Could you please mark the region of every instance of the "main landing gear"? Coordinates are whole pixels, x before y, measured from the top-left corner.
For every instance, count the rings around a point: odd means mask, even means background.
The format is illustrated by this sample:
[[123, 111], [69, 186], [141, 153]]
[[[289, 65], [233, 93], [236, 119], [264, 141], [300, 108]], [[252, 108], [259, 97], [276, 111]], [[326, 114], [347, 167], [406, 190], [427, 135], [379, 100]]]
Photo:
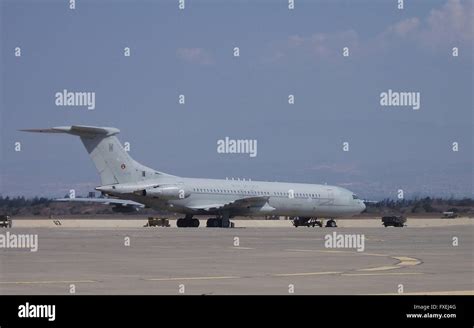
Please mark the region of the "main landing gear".
[[227, 215], [222, 215], [224, 216], [219, 216], [215, 218], [209, 218], [207, 221], [206, 227], [215, 227], [226, 228], [230, 228], [234, 227], [234, 225], [231, 221], [230, 223], [229, 216]]
[[200, 221], [197, 219], [191, 217], [193, 216], [187, 215], [183, 218], [178, 219], [176, 223], [178, 228], [185, 227], [192, 227], [196, 228], [199, 227]]
[[[209, 218], [207, 221], [206, 227], [211, 227], [230, 228], [234, 227], [234, 223], [230, 222], [229, 217], [228, 215], [223, 215], [215, 218]], [[179, 218], [176, 223], [178, 228], [187, 228], [189, 227], [198, 228], [200, 223], [198, 219], [192, 218], [192, 215], [187, 215], [183, 218]]]

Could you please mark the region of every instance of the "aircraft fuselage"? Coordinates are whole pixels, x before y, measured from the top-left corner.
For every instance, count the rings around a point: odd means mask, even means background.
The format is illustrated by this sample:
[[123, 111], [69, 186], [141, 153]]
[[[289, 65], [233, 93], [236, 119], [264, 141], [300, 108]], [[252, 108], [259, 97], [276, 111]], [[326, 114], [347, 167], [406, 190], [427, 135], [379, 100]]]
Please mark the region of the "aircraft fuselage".
[[[357, 215], [365, 209], [365, 204], [353, 192], [340, 187], [327, 185], [239, 180], [230, 180], [185, 178], [171, 176], [157, 179], [144, 181], [140, 184], [124, 184], [112, 186], [102, 186], [97, 189], [112, 196], [125, 199], [130, 199], [153, 208], [191, 215], [206, 214], [221, 214], [226, 211], [231, 217], [239, 215], [273, 215], [311, 217], [329, 217], [333, 218]], [[174, 200], [149, 193], [144, 195], [143, 190], [153, 191], [153, 188], [174, 188], [178, 191]], [[246, 199], [250, 201], [248, 205], [232, 206], [235, 201]]]

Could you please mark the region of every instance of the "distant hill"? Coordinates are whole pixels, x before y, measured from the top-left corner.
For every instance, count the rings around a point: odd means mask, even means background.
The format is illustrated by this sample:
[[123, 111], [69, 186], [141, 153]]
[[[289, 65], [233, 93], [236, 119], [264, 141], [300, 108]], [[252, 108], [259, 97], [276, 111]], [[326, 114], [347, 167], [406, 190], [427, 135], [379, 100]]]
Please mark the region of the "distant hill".
[[[53, 199], [41, 198], [36, 197], [31, 199], [27, 199], [23, 197], [17, 197], [13, 198], [5, 197], [6, 198], [0, 197], [0, 214], [4, 214], [14, 216], [43, 216], [76, 215], [96, 215], [123, 214], [112, 211], [112, 206], [108, 205], [89, 203], [55, 202]], [[151, 209], [143, 209], [138, 212], [126, 213], [122, 215], [149, 214], [162, 214], [166, 212], [161, 212]]]
[[[128, 216], [150, 214], [157, 215], [170, 214], [164, 211], [159, 211], [152, 209], [143, 209], [136, 212], [120, 214], [113, 211], [112, 206], [88, 203], [81, 203], [55, 202], [51, 199], [37, 197], [29, 199], [22, 197], [8, 198], [10, 197], [0, 197], [0, 214], [4, 214], [14, 216], [43, 216], [74, 215], [106, 215], [115, 214]], [[457, 213], [462, 216], [474, 217], [474, 199], [469, 198], [459, 199], [446, 199], [425, 197], [420, 199], [402, 200], [385, 199], [377, 203], [371, 203], [367, 204], [367, 209], [360, 216], [378, 216], [394, 214], [395, 215], [403, 214], [409, 216], [440, 215], [445, 211], [451, 211]]]
[[397, 214], [409, 215], [438, 214], [447, 211], [451, 211], [463, 216], [470, 216], [474, 217], [474, 199], [469, 198], [457, 199], [447, 199], [424, 197], [426, 198], [407, 200], [398, 200], [386, 199], [374, 204], [367, 204], [367, 208], [364, 214], [376, 215]]

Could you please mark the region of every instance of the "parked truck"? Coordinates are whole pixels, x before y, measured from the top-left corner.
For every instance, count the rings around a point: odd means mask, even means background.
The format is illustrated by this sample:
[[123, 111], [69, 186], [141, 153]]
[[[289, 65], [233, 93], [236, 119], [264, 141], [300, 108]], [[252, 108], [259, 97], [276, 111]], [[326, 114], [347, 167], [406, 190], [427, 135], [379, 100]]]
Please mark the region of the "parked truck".
[[385, 227], [392, 226], [397, 227], [401, 227], [405, 226], [406, 221], [407, 221], [406, 217], [402, 216], [386, 216], [382, 217], [382, 223]]

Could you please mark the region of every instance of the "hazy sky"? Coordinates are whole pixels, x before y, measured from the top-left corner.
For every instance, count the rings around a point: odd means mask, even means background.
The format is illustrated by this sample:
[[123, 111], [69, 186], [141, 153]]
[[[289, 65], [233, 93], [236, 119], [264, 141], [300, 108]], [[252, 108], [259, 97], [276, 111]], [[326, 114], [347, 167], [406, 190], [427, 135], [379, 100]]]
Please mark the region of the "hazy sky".
[[[406, 196], [473, 196], [473, 1], [405, 1], [405, 8], [399, 11], [396, 0], [332, 1], [295, 1], [295, 10], [288, 10], [288, 1], [211, 1], [187, 0], [185, 10], [178, 10], [178, 1], [76, 1], [76, 9], [71, 10], [67, 1], [16, 1], [1, 1], [1, 176], [1, 195], [62, 196], [72, 188], [83, 194], [100, 183], [97, 172], [78, 138], [66, 135], [40, 135], [21, 133], [17, 129], [77, 124], [111, 126], [121, 129], [120, 140], [130, 142], [132, 158], [148, 166], [175, 175], [210, 178], [243, 177], [255, 180], [324, 183], [344, 186], [366, 198], [396, 197], [398, 189], [403, 189]], [[254, 159], [245, 154], [218, 154], [216, 141], [226, 137], [237, 139], [257, 139], [259, 151]], [[64, 90], [95, 92], [96, 106], [93, 111], [82, 107], [55, 106], [55, 93]], [[420, 93], [420, 109], [380, 106], [380, 94], [389, 90]], [[185, 94], [186, 105], [178, 104], [178, 94]], [[131, 57], [124, 56], [124, 47], [131, 47]], [[288, 94], [295, 95], [295, 104], [288, 104]], [[459, 152], [452, 151], [452, 142], [459, 142]], [[240, 47], [240, 57], [234, 57], [233, 47]], [[459, 56], [452, 57], [453, 47], [459, 47]], [[349, 57], [343, 57], [343, 47], [349, 47]], [[21, 57], [15, 57], [15, 47], [21, 48]], [[15, 151], [15, 142], [21, 142], [21, 151]], [[343, 142], [349, 142], [349, 151], [343, 151]]]

